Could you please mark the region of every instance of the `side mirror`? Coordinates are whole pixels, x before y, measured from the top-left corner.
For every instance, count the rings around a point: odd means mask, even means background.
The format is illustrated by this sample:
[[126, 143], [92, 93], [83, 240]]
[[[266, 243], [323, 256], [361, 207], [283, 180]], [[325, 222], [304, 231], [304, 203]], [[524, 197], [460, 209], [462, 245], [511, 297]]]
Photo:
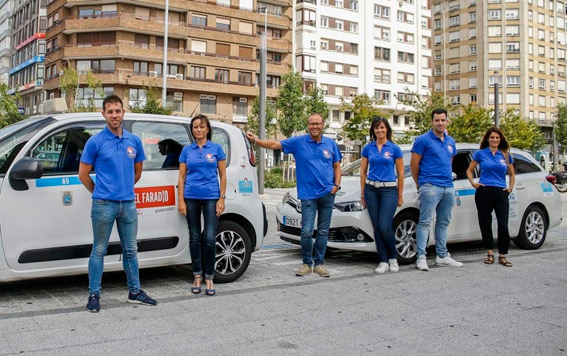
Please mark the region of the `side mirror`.
[[30, 157], [25, 157], [15, 163], [10, 172], [9, 176], [9, 180], [10, 184], [14, 190], [21, 191], [28, 190], [29, 187], [25, 179], [36, 179], [41, 177], [43, 173], [43, 167], [42, 163], [38, 160]]

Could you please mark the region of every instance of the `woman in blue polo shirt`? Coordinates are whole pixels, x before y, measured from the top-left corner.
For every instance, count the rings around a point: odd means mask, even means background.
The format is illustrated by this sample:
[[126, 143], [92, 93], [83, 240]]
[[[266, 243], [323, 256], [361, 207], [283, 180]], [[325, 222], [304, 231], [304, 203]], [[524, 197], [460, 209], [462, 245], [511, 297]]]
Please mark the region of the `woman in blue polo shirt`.
[[194, 280], [191, 290], [195, 295], [201, 292], [202, 273], [201, 222], [201, 213], [204, 219], [204, 262], [206, 286], [206, 295], [215, 295], [215, 289], [213, 285], [215, 257], [215, 239], [218, 223], [218, 218], [225, 209], [226, 175], [226, 156], [221, 146], [211, 142], [212, 130], [208, 118], [204, 115], [197, 115], [191, 121], [191, 130], [195, 141], [191, 144], [184, 147], [179, 158], [179, 172], [178, 195], [186, 199], [179, 199], [178, 209], [181, 214], [186, 216], [188, 224], [190, 237], [190, 250]]
[[[494, 264], [492, 221], [492, 211], [495, 212], [498, 228], [498, 262], [507, 267], [513, 267], [506, 257], [510, 243], [510, 239], [508, 227], [509, 207], [509, 195], [513, 190], [515, 179], [515, 175], [508, 143], [502, 131], [496, 127], [492, 127], [485, 134], [480, 145], [480, 150], [474, 153], [472, 161], [467, 170], [467, 176], [472, 186], [476, 189], [475, 198], [479, 224], [485, 249], [487, 249], [487, 257], [484, 261], [485, 264]], [[473, 171], [478, 164], [480, 168], [480, 178], [477, 184], [473, 180]], [[506, 184], [506, 175], [507, 171], [509, 176], [509, 185]]]
[[[393, 218], [397, 206], [403, 205], [404, 168], [403, 157], [400, 147], [392, 142], [392, 131], [387, 118], [374, 118], [369, 131], [371, 142], [364, 147], [362, 151], [360, 180], [361, 188], [361, 203], [367, 207], [374, 229], [374, 235], [379, 257], [379, 264], [375, 271], [377, 273], [384, 273], [389, 270], [393, 272], [398, 272], [397, 252], [395, 244], [395, 237], [392, 227]], [[396, 171], [398, 179], [396, 183]]]

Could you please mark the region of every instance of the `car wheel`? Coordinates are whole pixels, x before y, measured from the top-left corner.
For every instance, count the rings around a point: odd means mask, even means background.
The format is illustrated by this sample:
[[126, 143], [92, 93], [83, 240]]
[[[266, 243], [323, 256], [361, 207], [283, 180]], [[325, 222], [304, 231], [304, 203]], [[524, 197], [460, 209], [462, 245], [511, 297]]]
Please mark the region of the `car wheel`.
[[556, 184], [556, 187], [560, 193], [561, 191], [562, 193], [567, 191], [567, 182], [560, 184]]
[[416, 233], [418, 221], [418, 216], [416, 213], [408, 211], [400, 214], [394, 219], [393, 227], [398, 255], [398, 262], [403, 265], [411, 264], [416, 261], [417, 252]]
[[527, 208], [522, 219], [519, 235], [514, 240], [515, 245], [521, 248], [530, 250], [537, 249], [544, 243], [547, 232], [547, 224], [545, 216], [542, 210], [538, 207], [532, 205]]
[[232, 221], [221, 221], [218, 226], [216, 240], [215, 267], [215, 277], [214, 281], [217, 283], [226, 283], [234, 281], [240, 277], [246, 270], [250, 262], [252, 249], [249, 235], [240, 225]]

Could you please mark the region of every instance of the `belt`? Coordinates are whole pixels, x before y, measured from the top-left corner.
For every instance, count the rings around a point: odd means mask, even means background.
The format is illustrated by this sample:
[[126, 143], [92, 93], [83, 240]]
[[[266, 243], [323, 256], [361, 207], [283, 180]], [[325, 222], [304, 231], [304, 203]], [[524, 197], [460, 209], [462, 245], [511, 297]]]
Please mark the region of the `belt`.
[[397, 187], [397, 182], [386, 182], [376, 181], [366, 180], [366, 184], [368, 184], [376, 188], [391, 187]]

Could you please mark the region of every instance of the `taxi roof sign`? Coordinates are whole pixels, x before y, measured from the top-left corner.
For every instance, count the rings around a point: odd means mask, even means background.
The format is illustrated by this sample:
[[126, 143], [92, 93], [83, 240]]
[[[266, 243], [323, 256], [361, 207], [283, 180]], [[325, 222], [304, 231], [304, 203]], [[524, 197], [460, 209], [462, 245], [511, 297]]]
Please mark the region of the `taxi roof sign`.
[[52, 99], [44, 100], [42, 114], [46, 114], [63, 113], [68, 112], [68, 109], [67, 104], [64, 98], [56, 98]]

